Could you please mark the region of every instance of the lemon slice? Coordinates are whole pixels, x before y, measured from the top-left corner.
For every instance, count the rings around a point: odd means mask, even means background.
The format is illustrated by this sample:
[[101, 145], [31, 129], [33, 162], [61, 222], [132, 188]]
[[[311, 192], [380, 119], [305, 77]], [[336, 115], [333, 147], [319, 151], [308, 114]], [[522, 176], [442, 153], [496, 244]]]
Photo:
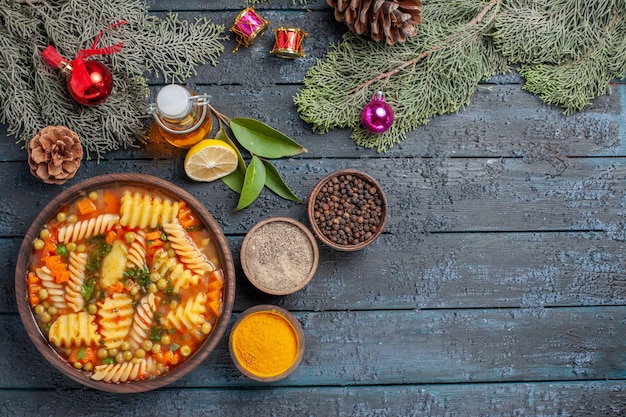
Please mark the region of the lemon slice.
[[238, 159], [236, 151], [228, 144], [220, 140], [212, 139], [205, 139], [194, 145], [187, 153], [184, 162], [184, 168], [187, 175], [191, 180], [206, 182], [214, 181], [231, 173], [237, 169]]

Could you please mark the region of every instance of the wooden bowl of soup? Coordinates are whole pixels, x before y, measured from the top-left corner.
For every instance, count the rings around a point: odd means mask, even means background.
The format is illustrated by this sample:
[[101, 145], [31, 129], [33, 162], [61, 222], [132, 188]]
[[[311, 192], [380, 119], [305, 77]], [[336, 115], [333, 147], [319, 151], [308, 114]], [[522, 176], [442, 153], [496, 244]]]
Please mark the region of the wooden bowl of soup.
[[224, 334], [231, 316], [235, 292], [235, 274], [231, 251], [220, 227], [208, 210], [190, 194], [173, 184], [155, 177], [138, 174], [111, 174], [92, 178], [68, 188], [47, 204], [28, 230], [20, 249], [16, 265], [15, 286], [19, 312], [29, 337], [46, 360], [66, 376], [88, 387], [110, 392], [129, 393], [151, 390], [170, 384], [190, 372], [208, 357]]

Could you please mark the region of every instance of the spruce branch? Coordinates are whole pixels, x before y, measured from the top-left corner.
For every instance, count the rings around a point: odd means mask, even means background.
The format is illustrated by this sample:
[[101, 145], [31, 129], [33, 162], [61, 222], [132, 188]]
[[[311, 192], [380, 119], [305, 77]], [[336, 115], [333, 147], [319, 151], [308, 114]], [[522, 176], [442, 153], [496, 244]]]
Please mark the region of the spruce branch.
[[[494, 35], [494, 40], [511, 62], [520, 64], [519, 72], [526, 80], [524, 89], [540, 96], [543, 101], [551, 105], [563, 106], [565, 114], [571, 114], [588, 106], [594, 98], [610, 91], [610, 82], [616, 78], [623, 78], [626, 71], [626, 5], [624, 1], [595, 1], [591, 11], [589, 5], [576, 3], [570, 0], [557, 0], [552, 2], [531, 2], [532, 8], [519, 2], [512, 2], [504, 10], [497, 24], [498, 28]], [[526, 35], [532, 27], [539, 28], [545, 38], [534, 38], [534, 47], [529, 47], [533, 40]], [[522, 46], [515, 49], [512, 40], [517, 36]], [[529, 19], [524, 16], [532, 16], [536, 24], [528, 26]], [[520, 17], [523, 23], [521, 27], [517, 21]]]
[[[417, 56], [405, 62], [385, 73], [379, 75], [349, 91], [349, 93], [359, 90], [367, 88], [376, 82], [384, 79], [387, 80], [401, 71], [405, 68], [416, 64], [427, 57], [434, 52], [440, 49], [445, 45], [455, 41], [454, 37], [459, 35], [457, 31], [454, 35], [429, 49], [423, 52]], [[500, 0], [493, 0], [483, 8], [479, 14], [474, 17], [471, 21], [467, 23], [467, 27], [480, 23], [485, 16], [492, 8], [500, 3]]]
[[[149, 15], [146, 2], [139, 0], [68, 0], [61, 2], [0, 0], [0, 121], [8, 124], [8, 134], [17, 136], [19, 142], [26, 143], [46, 125], [65, 125], [78, 134], [84, 146], [87, 157], [101, 158], [106, 152], [123, 147], [135, 146], [145, 136], [146, 104], [150, 94], [144, 73], [149, 73], [166, 81], [181, 82], [194, 73], [197, 65], [208, 63], [216, 66], [218, 57], [223, 51], [223, 42], [226, 38], [224, 27], [202, 18], [188, 23], [171, 14], [162, 19]], [[99, 41], [101, 46], [124, 42], [123, 50], [115, 54], [90, 58], [101, 60], [110, 69], [114, 79], [113, 94], [103, 103], [94, 107], [81, 106], [71, 100], [65, 86], [65, 80], [59, 71], [41, 60], [41, 53], [47, 45], [53, 44], [65, 58], [72, 59], [80, 49], [88, 49], [100, 31], [121, 19], [127, 20], [127, 24], [104, 33]]]
[[[546, 103], [563, 107], [566, 114], [584, 109], [596, 97], [610, 91], [610, 82], [616, 78], [623, 78], [626, 71], [626, 0], [601, 0], [590, 2], [575, 0], [496, 0], [477, 2], [462, 2], [455, 0], [424, 0], [423, 5], [423, 21], [418, 35], [404, 44], [386, 48], [347, 34], [337, 43], [332, 45], [325, 58], [309, 69], [304, 78], [304, 87], [293, 98], [302, 119], [311, 124], [314, 130], [324, 133], [333, 128], [351, 128], [353, 140], [359, 145], [383, 151], [405, 139], [407, 133], [436, 115], [455, 112], [468, 103], [479, 82], [509, 70], [509, 65], [519, 65], [519, 73], [525, 78], [524, 89], [540, 96]], [[360, 127], [359, 111], [377, 90], [383, 90], [387, 102], [394, 108], [396, 117], [391, 129], [380, 135], [372, 135]]]
[[[358, 145], [383, 151], [405, 139], [408, 132], [425, 123], [434, 115], [455, 112], [468, 103], [479, 82], [507, 69], [506, 62], [496, 51], [487, 35], [492, 30], [501, 0], [492, 0], [488, 2], [452, 2], [448, 0], [430, 1], [423, 6], [423, 22], [417, 36], [392, 47], [370, 42], [349, 33], [345, 34], [340, 42], [332, 46], [325, 61], [320, 61], [308, 71], [304, 79], [304, 87], [293, 98], [303, 120], [312, 124], [314, 129], [324, 133], [331, 129], [348, 127], [353, 129], [352, 138]], [[394, 108], [395, 120], [390, 130], [375, 136], [361, 128], [359, 114], [366, 102], [370, 100], [376, 90], [384, 91], [387, 102]]]

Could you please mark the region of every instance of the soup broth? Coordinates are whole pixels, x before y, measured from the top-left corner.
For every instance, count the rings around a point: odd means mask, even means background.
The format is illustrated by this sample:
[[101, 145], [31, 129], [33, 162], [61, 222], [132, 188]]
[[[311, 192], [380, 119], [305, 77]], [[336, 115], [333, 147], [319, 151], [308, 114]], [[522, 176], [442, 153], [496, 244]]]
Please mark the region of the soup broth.
[[82, 371], [87, 378], [115, 383], [149, 379], [165, 374], [181, 364], [197, 350], [212, 331], [223, 309], [224, 277], [218, 253], [210, 232], [186, 204], [157, 191], [138, 187], [126, 186], [92, 190], [63, 207], [44, 225], [33, 245], [26, 279], [29, 302], [42, 334], [53, 348], [75, 368]]

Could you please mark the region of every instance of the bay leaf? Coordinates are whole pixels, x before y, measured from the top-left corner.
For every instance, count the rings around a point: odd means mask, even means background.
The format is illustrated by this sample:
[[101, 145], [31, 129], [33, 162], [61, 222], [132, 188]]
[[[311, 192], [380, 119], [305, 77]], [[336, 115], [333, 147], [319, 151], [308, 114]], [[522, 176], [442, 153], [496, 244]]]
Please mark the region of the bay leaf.
[[241, 153], [236, 145], [228, 135], [224, 128], [220, 128], [215, 137], [215, 139], [221, 140], [229, 144], [235, 151], [237, 155], [238, 163], [237, 169], [228, 175], [221, 178], [222, 182], [235, 192], [241, 194], [242, 189], [246, 172], [246, 164]]
[[266, 177], [266, 170], [264, 164], [257, 156], [253, 155], [251, 160], [247, 168], [242, 189], [238, 203], [235, 210], [241, 210], [251, 204], [258, 197], [264, 186]]
[[305, 148], [284, 134], [262, 122], [255, 119], [247, 118], [235, 118], [230, 120], [230, 126], [237, 140], [242, 146], [253, 154], [263, 158], [274, 159], [302, 154], [308, 151]]
[[266, 171], [265, 185], [276, 194], [285, 199], [297, 202], [301, 201], [299, 197], [296, 196], [283, 180], [278, 171], [269, 161], [263, 159], [262, 161], [265, 167]]

